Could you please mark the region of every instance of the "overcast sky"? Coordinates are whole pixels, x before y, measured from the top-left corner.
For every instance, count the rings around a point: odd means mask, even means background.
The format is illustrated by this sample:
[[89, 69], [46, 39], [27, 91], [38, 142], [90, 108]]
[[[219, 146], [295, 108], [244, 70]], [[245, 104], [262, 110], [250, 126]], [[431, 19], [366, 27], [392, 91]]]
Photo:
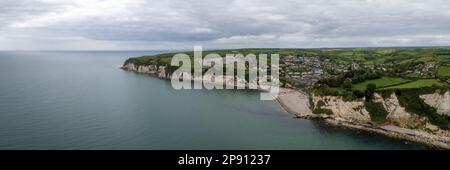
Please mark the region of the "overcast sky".
[[334, 47], [389, 46], [450, 46], [450, 1], [446, 0], [284, 0], [75, 0], [0, 0], [0, 50], [157, 50], [192, 49], [192, 45], [202, 45], [206, 48], [284, 47], [289, 48]]

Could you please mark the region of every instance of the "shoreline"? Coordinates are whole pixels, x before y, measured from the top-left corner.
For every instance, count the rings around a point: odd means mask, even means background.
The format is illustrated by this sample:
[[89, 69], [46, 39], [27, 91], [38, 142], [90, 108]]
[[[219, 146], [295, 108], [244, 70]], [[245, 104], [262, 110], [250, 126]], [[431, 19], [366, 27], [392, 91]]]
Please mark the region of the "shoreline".
[[[285, 94], [280, 93], [279, 97], [275, 100], [280, 106], [283, 110], [292, 115], [296, 118], [318, 120], [330, 125], [342, 128], [348, 128], [354, 130], [361, 130], [365, 131], [380, 134], [389, 137], [418, 143], [426, 145], [432, 148], [443, 149], [450, 150], [450, 139], [443, 139], [436, 135], [428, 134], [416, 130], [401, 128], [393, 125], [383, 126], [380, 127], [371, 125], [348, 121], [344, 119], [332, 116], [327, 115], [323, 115], [313, 114], [309, 107], [309, 103], [308, 96], [304, 93], [297, 90], [292, 89], [288, 89], [282, 88]], [[308, 106], [306, 108], [310, 112], [304, 112], [305, 108], [300, 107]], [[296, 103], [300, 101], [305, 104]], [[290, 99], [297, 97], [296, 99], [292, 100]], [[416, 132], [413, 134], [410, 132]]]
[[[426, 145], [433, 148], [444, 149], [450, 150], [450, 139], [443, 141], [435, 140], [440, 136], [433, 135], [426, 137], [424, 137], [421, 132], [417, 133], [422, 135], [413, 135], [405, 133], [401, 133], [401, 131], [390, 130], [389, 128], [378, 127], [370, 125], [347, 121], [347, 120], [330, 115], [325, 115], [315, 114], [311, 112], [310, 106], [309, 95], [301, 91], [293, 89], [285, 88], [280, 88], [280, 92], [278, 97], [274, 99], [279, 105], [282, 110], [294, 116], [294, 118], [311, 119], [322, 121], [327, 124], [338, 127], [343, 128], [347, 128], [355, 130], [363, 130], [363, 131], [375, 133], [398, 139], [410, 141]], [[165, 77], [159, 77], [157, 73], [152, 73], [140, 72], [136, 70], [130, 70], [122, 67], [121, 69], [134, 72], [139, 73], [154, 75], [159, 78], [167, 80], [171, 78]], [[195, 82], [195, 78], [190, 80]], [[404, 128], [395, 127], [398, 129], [402, 129]], [[403, 129], [406, 130], [411, 130], [409, 129]]]
[[285, 88], [280, 88], [280, 92], [279, 96], [275, 99], [279, 105], [280, 105], [283, 110], [297, 117], [310, 116], [314, 115], [313, 114], [310, 109], [309, 100], [306, 94], [302, 93], [299, 91], [294, 90]]

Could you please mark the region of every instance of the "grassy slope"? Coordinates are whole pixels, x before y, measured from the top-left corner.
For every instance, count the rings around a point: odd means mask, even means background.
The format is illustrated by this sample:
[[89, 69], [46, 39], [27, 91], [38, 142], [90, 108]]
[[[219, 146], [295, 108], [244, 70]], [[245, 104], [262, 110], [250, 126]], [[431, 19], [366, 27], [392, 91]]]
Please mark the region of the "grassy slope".
[[440, 68], [439, 66], [438, 72], [438, 76], [441, 77], [450, 77], [450, 67], [448, 66], [441, 66]]
[[379, 79], [365, 81], [361, 83], [355, 84], [352, 87], [352, 89], [363, 91], [365, 90], [368, 84], [372, 83], [376, 85], [378, 89], [379, 88], [400, 84], [408, 82], [409, 80], [404, 79], [400, 78], [390, 77], [383, 77]]
[[414, 88], [429, 87], [435, 84], [438, 85], [445, 85], [440, 80], [434, 79], [420, 79], [422, 80], [418, 80], [411, 82], [403, 84], [397, 86], [393, 86], [385, 88], [383, 89], [409, 89]]

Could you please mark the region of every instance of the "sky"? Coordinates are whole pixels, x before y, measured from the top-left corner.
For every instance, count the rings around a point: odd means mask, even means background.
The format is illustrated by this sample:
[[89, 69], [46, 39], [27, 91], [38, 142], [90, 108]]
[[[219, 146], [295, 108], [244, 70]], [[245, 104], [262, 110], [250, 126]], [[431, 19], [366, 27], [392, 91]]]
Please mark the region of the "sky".
[[300, 0], [75, 0], [0, 0], [0, 50], [169, 50], [192, 49], [194, 45], [201, 45], [205, 49], [248, 48], [309, 48], [332, 47], [380, 47], [403, 46], [450, 46], [450, 1], [446, 0]]

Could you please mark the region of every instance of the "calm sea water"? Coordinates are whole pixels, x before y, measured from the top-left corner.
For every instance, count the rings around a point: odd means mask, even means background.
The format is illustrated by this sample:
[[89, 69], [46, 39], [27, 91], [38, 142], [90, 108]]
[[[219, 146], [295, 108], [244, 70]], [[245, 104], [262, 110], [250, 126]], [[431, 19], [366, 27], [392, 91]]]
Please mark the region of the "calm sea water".
[[297, 119], [283, 112], [275, 102], [259, 100], [259, 93], [254, 91], [222, 90], [191, 90], [177, 91], [172, 89], [170, 82], [153, 77], [124, 71], [119, 68], [127, 57], [156, 53], [154, 52], [0, 52], [0, 149], [426, 149], [426, 147], [377, 135], [331, 127], [314, 121]]

